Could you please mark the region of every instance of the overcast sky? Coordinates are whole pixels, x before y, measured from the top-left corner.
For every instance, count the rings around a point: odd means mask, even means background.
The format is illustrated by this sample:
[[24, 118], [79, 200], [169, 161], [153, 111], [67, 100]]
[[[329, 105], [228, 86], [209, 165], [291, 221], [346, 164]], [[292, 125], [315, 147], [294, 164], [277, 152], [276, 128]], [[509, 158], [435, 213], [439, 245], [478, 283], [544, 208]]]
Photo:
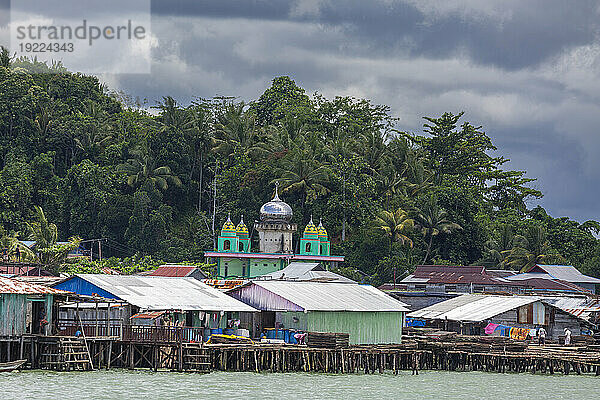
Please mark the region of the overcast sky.
[[122, 75], [100, 76], [111, 88], [148, 99], [151, 104], [169, 94], [185, 105], [195, 96], [235, 95], [245, 100], [255, 99], [266, 89], [274, 76], [289, 75], [309, 93], [320, 92], [326, 96], [347, 95], [371, 99], [375, 103], [389, 105], [403, 130], [421, 132], [423, 116], [436, 116], [446, 111], [456, 112], [465, 111], [465, 119], [483, 127], [503, 155], [511, 159], [510, 168], [527, 170], [529, 176], [539, 178], [535, 186], [546, 194], [541, 203], [554, 216], [569, 216], [578, 220], [599, 219], [597, 201], [600, 196], [600, 134], [600, 83], [599, 2], [582, 0], [485, 1], [480, 0], [215, 0], [154, 0], [152, 4], [153, 62], [151, 75]]

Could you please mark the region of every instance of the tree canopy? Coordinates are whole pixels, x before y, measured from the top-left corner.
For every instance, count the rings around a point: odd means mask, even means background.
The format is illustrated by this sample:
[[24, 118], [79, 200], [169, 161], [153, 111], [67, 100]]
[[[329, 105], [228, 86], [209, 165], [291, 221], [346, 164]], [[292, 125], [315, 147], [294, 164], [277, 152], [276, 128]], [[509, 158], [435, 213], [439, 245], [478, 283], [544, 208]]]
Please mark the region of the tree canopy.
[[220, 228], [229, 213], [235, 218], [257, 219], [260, 205], [271, 198], [274, 182], [280, 182], [284, 200], [294, 208], [294, 222], [304, 227], [312, 215], [322, 218], [332, 240], [332, 253], [347, 255], [343, 272], [376, 284], [391, 279], [393, 270], [410, 272], [418, 263], [483, 264], [499, 268], [523, 269], [529, 265], [560, 260], [600, 277], [600, 245], [595, 236], [600, 226], [595, 220], [579, 223], [566, 217], [554, 218], [540, 207], [529, 208], [543, 194], [530, 185], [535, 180], [523, 171], [505, 170], [506, 161], [482, 126], [465, 121], [464, 112], [425, 117], [422, 132], [405, 132], [386, 105], [374, 105], [368, 100], [342, 96], [329, 99], [317, 94], [310, 96], [288, 76], [277, 77], [255, 101], [243, 102], [232, 98], [197, 99], [187, 106], [166, 95], [152, 113], [118, 93], [111, 92], [94, 77], [70, 73], [58, 66], [47, 67], [31, 63], [36, 73], [26, 72], [27, 60], [0, 59], [0, 224], [3, 242], [11, 249], [33, 232], [42, 240], [47, 237], [50, 249], [56, 241], [104, 238], [104, 255], [117, 257], [148, 256], [167, 261], [203, 261], [203, 251], [211, 249]]

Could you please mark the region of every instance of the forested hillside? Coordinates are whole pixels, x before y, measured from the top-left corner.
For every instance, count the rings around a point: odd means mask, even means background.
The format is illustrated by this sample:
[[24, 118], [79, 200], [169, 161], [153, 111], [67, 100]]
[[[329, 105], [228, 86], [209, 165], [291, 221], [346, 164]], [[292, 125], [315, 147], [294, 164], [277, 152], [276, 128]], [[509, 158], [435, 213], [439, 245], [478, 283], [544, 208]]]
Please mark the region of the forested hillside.
[[569, 263], [592, 275], [600, 276], [600, 246], [593, 234], [600, 226], [593, 220], [580, 224], [568, 218], [551, 218], [542, 207], [531, 207], [542, 194], [524, 171], [510, 171], [502, 167], [511, 155], [497, 156], [492, 133], [468, 121], [468, 111], [425, 118], [422, 132], [405, 132], [388, 107], [349, 97], [325, 98], [317, 94], [309, 96], [288, 77], [276, 77], [269, 88], [249, 104], [234, 98], [198, 98], [189, 105], [180, 105], [167, 94], [150, 110], [100, 84], [96, 77], [72, 74], [55, 65], [51, 74], [45, 65], [10, 60], [4, 52], [0, 68], [0, 223], [3, 241], [13, 255], [20, 239], [38, 238], [56, 226], [54, 242], [76, 237], [83, 239], [105, 238], [104, 256], [126, 257], [138, 254], [168, 261], [203, 261], [203, 251], [213, 247], [214, 238], [229, 213], [237, 221], [242, 214], [248, 223], [257, 219], [260, 206], [271, 198], [275, 181], [279, 181], [283, 198], [294, 209], [294, 220], [302, 229], [311, 216], [322, 219], [333, 242], [332, 254], [345, 254], [347, 261], [343, 272], [376, 283], [390, 280], [395, 267], [399, 277], [421, 263], [468, 265], [473, 263], [519, 270], [535, 263]]

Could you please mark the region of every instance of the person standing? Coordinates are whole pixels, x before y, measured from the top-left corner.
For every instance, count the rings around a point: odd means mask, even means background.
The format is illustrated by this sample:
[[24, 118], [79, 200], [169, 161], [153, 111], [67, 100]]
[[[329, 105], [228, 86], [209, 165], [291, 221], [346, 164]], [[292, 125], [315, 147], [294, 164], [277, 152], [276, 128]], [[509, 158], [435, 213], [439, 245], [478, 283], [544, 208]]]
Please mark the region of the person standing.
[[564, 343], [565, 346], [569, 346], [571, 342], [571, 337], [572, 333], [571, 332], [568, 328], [564, 328], [564, 332], [565, 336]]
[[541, 345], [545, 345], [546, 337], [547, 332], [546, 331], [543, 326], [538, 329], [539, 344]]

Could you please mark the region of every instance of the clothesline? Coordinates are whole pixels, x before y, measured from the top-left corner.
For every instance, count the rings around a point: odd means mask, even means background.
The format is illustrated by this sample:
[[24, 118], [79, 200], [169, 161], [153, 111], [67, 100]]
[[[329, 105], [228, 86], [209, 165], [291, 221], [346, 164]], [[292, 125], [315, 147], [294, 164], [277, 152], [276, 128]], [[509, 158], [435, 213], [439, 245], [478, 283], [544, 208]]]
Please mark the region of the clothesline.
[[514, 327], [504, 325], [500, 324], [489, 323], [484, 329], [485, 333], [489, 335], [493, 334], [496, 330], [500, 330], [500, 335], [510, 337], [517, 340], [525, 340], [528, 336], [535, 337], [537, 334], [537, 330], [533, 329]]

